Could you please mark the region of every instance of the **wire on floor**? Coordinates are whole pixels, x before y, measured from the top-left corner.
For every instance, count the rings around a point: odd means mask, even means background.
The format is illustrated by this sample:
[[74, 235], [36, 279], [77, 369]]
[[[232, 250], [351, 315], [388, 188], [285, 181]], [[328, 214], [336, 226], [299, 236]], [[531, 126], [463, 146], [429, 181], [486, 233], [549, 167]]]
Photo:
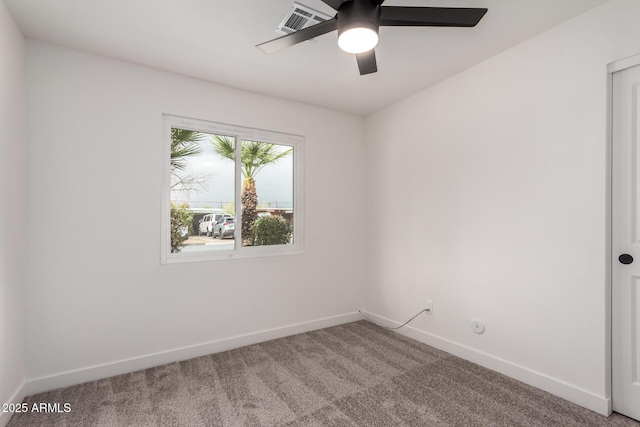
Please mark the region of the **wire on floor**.
[[428, 310], [427, 309], [423, 309], [411, 318], [406, 322], [400, 326], [396, 327], [389, 327], [381, 325], [367, 317], [362, 311], [363, 310], [359, 310], [359, 312], [366, 320], [383, 328], [391, 330], [396, 330], [402, 328], [414, 319], [419, 315], [424, 312], [428, 312]]

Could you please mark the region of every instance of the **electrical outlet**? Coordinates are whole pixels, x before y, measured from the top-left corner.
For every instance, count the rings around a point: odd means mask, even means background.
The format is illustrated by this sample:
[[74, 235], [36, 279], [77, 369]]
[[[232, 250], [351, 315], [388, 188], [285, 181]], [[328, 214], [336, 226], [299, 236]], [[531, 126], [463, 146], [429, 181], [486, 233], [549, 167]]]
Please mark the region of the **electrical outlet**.
[[426, 313], [432, 315], [433, 313], [433, 301], [426, 299], [425, 300], [425, 307]]

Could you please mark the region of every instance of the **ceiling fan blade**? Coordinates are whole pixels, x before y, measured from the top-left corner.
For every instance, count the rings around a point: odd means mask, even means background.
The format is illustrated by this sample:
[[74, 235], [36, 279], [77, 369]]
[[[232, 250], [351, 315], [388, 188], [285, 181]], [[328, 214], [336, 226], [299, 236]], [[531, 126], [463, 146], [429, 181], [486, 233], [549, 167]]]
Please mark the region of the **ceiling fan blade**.
[[474, 27], [482, 18], [489, 9], [483, 8], [455, 8], [433, 7], [412, 7], [390, 6], [381, 6], [380, 26], [437, 26], [460, 27]]
[[305, 41], [309, 40], [337, 29], [337, 20], [335, 17], [332, 19], [312, 26], [278, 38], [256, 45], [256, 47], [266, 53], [272, 53]]
[[342, 4], [347, 1], [353, 1], [351, 0], [320, 0], [331, 7], [335, 10], [337, 11]]
[[364, 75], [377, 72], [377, 66], [375, 54], [375, 48], [369, 51], [361, 54], [357, 54], [356, 57], [360, 73], [360, 75]]

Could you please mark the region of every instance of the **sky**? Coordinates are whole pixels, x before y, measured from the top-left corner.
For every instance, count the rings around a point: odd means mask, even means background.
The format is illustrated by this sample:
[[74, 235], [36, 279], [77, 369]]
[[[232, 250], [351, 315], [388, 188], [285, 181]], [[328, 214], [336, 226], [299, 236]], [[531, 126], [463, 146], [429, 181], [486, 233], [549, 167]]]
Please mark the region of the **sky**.
[[[205, 189], [188, 193], [181, 191], [172, 191], [171, 199], [175, 201], [187, 201], [192, 208], [225, 208], [228, 203], [234, 200], [234, 166], [231, 160], [219, 156], [213, 151], [211, 142], [207, 139], [199, 143], [203, 154], [188, 159], [185, 174], [201, 175], [206, 176]], [[276, 201], [279, 207], [291, 208], [293, 200], [293, 156], [287, 156], [275, 164], [264, 167], [255, 177], [259, 204], [271, 202], [272, 207], [276, 207]]]

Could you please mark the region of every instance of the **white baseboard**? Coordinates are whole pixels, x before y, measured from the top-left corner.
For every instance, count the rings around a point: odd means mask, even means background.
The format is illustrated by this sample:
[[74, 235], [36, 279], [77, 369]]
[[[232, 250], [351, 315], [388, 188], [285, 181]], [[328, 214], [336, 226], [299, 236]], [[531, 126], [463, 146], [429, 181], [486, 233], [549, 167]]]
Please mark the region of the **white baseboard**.
[[[28, 394], [26, 384], [23, 382], [10, 398], [7, 402], [0, 402], [0, 404], [8, 403], [9, 404], [17, 404], [21, 403]], [[8, 412], [4, 412], [0, 411], [0, 427], [5, 427], [10, 420], [13, 414]]]
[[[410, 326], [406, 326], [396, 332], [426, 344], [510, 377], [591, 410], [602, 415], [609, 416], [612, 411], [611, 399], [593, 394], [593, 393], [560, 380], [511, 362], [454, 342], [438, 336], [417, 329]], [[386, 318], [369, 312], [362, 311], [371, 319], [382, 324], [399, 326], [401, 323]]]
[[86, 382], [141, 370], [161, 365], [203, 356], [275, 339], [361, 320], [362, 316], [356, 312], [286, 326], [218, 340], [147, 355], [80, 369], [28, 380], [23, 388], [27, 395], [30, 395]]

